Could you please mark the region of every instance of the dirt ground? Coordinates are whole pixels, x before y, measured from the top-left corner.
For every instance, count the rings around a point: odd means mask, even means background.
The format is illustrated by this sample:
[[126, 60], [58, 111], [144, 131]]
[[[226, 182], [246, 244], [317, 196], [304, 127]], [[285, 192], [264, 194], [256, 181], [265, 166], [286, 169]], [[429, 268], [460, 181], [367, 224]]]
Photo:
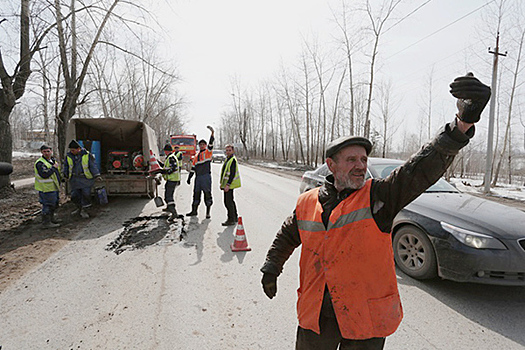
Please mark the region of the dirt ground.
[[[60, 228], [54, 229], [42, 229], [40, 212], [41, 206], [38, 202], [38, 195], [32, 186], [28, 186], [12, 190], [5, 190], [0, 193], [0, 293], [10, 284], [15, 281], [29, 271], [45, 261], [54, 253], [61, 249], [77, 232], [76, 227], [86, 221], [78, 217], [71, 217], [70, 213], [74, 210], [74, 205], [61, 193], [60, 206], [56, 212], [57, 217], [63, 221]], [[10, 179], [14, 180], [33, 176], [33, 165], [36, 158], [14, 159], [13, 163], [15, 171]], [[297, 171], [269, 168], [267, 171], [291, 178], [299, 178], [304, 171]], [[525, 203], [496, 197], [485, 197], [504, 204], [517, 207], [525, 211]], [[99, 205], [94, 205], [90, 210], [91, 220], [95, 218], [100, 209]]]
[[[12, 189], [4, 189], [0, 194], [0, 293], [11, 283], [19, 278], [25, 273], [43, 262], [55, 252], [61, 249], [76, 232], [76, 226], [83, 220], [79, 217], [71, 217], [70, 212], [76, 208], [62, 193], [60, 200], [60, 205], [55, 215], [62, 221], [61, 227], [54, 229], [41, 229], [41, 205], [38, 201], [38, 195], [32, 186]], [[30, 177], [34, 174], [33, 165], [36, 158], [13, 159], [14, 172], [11, 177], [12, 181], [18, 179]], [[99, 207], [95, 206], [89, 210], [92, 217], [96, 217]]]

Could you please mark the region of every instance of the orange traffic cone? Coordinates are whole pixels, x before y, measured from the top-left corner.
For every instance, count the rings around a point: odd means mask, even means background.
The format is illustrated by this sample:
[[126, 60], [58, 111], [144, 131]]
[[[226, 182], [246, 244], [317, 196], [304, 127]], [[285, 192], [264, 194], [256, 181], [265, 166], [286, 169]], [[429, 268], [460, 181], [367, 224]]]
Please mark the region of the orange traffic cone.
[[150, 151], [150, 160], [149, 158], [150, 168], [149, 173], [157, 173], [161, 171], [162, 170], [151, 149]]
[[240, 216], [238, 219], [238, 223], [237, 230], [233, 244], [231, 245], [231, 249], [233, 252], [242, 251], [251, 251], [251, 248], [249, 248], [243, 226], [242, 219]]

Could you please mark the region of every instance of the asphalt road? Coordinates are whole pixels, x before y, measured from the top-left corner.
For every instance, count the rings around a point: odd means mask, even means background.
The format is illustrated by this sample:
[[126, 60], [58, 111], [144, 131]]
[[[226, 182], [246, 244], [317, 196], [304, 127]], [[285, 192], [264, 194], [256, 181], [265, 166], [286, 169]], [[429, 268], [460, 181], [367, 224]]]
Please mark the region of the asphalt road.
[[[267, 299], [260, 286], [260, 269], [267, 250], [282, 222], [292, 211], [298, 195], [298, 181], [241, 166], [242, 188], [234, 192], [251, 252], [231, 253], [230, 245], [234, 240], [235, 228], [220, 226], [226, 215], [218, 185], [219, 164], [213, 164], [214, 202], [211, 221], [204, 218], [205, 207], [201, 204], [199, 216], [185, 222], [186, 238], [179, 242], [177, 227], [158, 224], [159, 229], [165, 229], [165, 237], [142, 249], [127, 250], [118, 255], [105, 249], [122, 233], [124, 222], [138, 216], [157, 216], [161, 213], [152, 200], [133, 198], [114, 199], [98, 216], [79, 228], [78, 236], [44, 263], [0, 294], [0, 344], [2, 350], [23, 349], [293, 349], [297, 324], [295, 309], [299, 251], [293, 254], [278, 282], [278, 295], [272, 300]], [[517, 288], [463, 284], [437, 280], [423, 283], [411, 279], [400, 272], [398, 277], [405, 317], [398, 331], [387, 339], [386, 349], [525, 349], [525, 288]], [[191, 187], [183, 183], [176, 193], [178, 211], [185, 213], [189, 211], [191, 203]]]

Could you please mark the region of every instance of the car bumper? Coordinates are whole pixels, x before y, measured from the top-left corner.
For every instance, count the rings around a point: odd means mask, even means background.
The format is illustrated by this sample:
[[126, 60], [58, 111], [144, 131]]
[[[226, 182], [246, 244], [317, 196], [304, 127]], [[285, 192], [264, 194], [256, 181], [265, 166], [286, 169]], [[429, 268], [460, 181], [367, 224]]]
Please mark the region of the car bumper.
[[525, 250], [519, 246], [516, 241], [507, 240], [502, 242], [509, 248], [507, 250], [477, 249], [469, 247], [461, 243], [451, 236], [446, 239], [432, 238], [433, 243], [438, 257], [438, 274], [442, 278], [460, 282], [469, 282], [486, 284], [516, 286], [525, 286]]

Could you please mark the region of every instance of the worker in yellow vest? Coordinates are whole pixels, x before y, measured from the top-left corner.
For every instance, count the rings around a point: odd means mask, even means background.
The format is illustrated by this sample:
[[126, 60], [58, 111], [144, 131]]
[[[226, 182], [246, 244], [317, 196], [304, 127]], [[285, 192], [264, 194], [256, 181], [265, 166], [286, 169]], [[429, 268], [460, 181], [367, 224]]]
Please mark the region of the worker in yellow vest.
[[224, 193], [224, 204], [227, 210], [227, 220], [221, 224], [224, 226], [231, 226], [237, 224], [238, 215], [236, 205], [234, 199], [234, 189], [241, 187], [241, 182], [237, 159], [236, 158], [234, 152], [234, 146], [230, 144], [225, 146], [225, 152], [227, 157], [221, 169], [220, 180], [220, 188]]
[[181, 217], [178, 213], [177, 214], [174, 196], [175, 189], [180, 185], [181, 177], [181, 168], [182, 164], [178, 157], [174, 149], [170, 144], [166, 144], [164, 148], [164, 152], [166, 156], [164, 163], [160, 162], [159, 163], [163, 169], [162, 170], [162, 175], [165, 181], [165, 199], [167, 206], [165, 210], [171, 214], [170, 220]]
[[69, 150], [67, 154], [63, 167], [64, 178], [69, 180], [71, 195], [71, 199], [77, 207], [70, 215], [79, 215], [83, 218], [89, 218], [89, 214], [85, 210], [91, 206], [91, 192], [96, 179], [100, 177], [100, 173], [95, 161], [94, 156], [80, 145], [76, 140], [72, 140], [68, 146]]
[[421, 194], [443, 175], [461, 149], [468, 144], [475, 131], [474, 123], [478, 120], [491, 95], [490, 88], [469, 74], [455, 79], [450, 86], [452, 95], [457, 98], [458, 112], [455, 119], [443, 127], [439, 134], [409, 160], [384, 179], [366, 179], [368, 156], [372, 149], [372, 144], [368, 139], [358, 136], [341, 137], [329, 143], [326, 149], [326, 162], [332, 174], [327, 176], [323, 185], [300, 195], [293, 214], [286, 219], [267, 253], [266, 261], [261, 269], [263, 290], [270, 299], [277, 293], [277, 277], [282, 271], [283, 265], [295, 249], [301, 245], [300, 270], [297, 309], [299, 324], [296, 340], [296, 350], [331, 349], [342, 349], [379, 350], [384, 348], [385, 338], [395, 332], [403, 317], [395, 270], [391, 232], [394, 218], [400, 210]]
[[39, 201], [42, 205], [42, 224], [43, 228], [54, 228], [59, 227], [59, 220], [55, 218], [54, 214], [59, 202], [59, 195], [61, 175], [60, 174], [60, 166], [53, 156], [53, 152], [52, 148], [46, 145], [42, 145], [40, 149], [42, 156], [34, 163], [35, 181], [35, 188], [39, 194]]

